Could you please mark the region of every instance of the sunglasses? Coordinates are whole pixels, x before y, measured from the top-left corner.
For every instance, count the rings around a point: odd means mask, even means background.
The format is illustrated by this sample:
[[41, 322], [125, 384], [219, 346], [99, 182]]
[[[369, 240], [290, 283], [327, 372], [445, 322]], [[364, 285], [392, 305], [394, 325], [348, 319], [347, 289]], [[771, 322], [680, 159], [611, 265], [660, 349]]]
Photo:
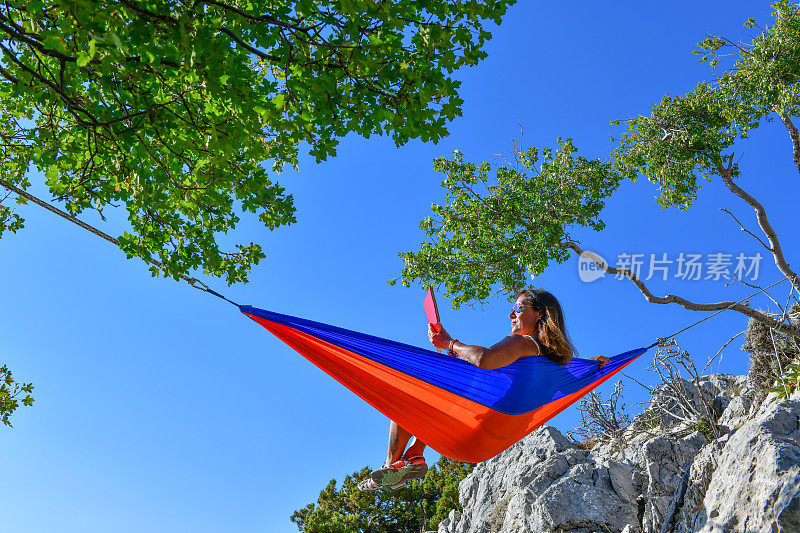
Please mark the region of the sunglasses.
[[516, 314], [517, 315], [521, 314], [526, 308], [533, 308], [531, 309], [537, 310], [541, 313], [543, 313], [542, 309], [529, 305], [519, 304], [515, 304], [513, 308], [512, 307], [512, 312]]
[[512, 312], [518, 315], [522, 313], [526, 308], [530, 307], [530, 306], [519, 304], [517, 304], [512, 308]]

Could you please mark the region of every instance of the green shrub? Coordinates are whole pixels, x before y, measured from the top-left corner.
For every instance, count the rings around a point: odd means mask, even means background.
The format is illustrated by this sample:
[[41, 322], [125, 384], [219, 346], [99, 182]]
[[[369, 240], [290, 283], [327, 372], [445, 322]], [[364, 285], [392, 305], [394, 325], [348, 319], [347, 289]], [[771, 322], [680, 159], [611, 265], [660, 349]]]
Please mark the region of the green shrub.
[[359, 481], [370, 475], [371, 467], [365, 467], [345, 477], [340, 487], [334, 479], [321, 491], [317, 501], [293, 512], [291, 519], [302, 533], [388, 533], [415, 532], [423, 529], [436, 530], [440, 521], [446, 517], [451, 509], [461, 510], [458, 500], [458, 485], [472, 470], [474, 466], [443, 457], [429, 469], [424, 479], [415, 480], [405, 488], [393, 491], [360, 492], [357, 486]]

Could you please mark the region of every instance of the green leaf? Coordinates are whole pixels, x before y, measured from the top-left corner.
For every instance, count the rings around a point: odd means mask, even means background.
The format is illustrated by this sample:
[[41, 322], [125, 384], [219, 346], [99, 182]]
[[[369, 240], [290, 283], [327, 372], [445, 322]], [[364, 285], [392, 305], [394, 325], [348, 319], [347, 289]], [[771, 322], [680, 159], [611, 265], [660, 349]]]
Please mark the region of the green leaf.
[[55, 50], [62, 53], [67, 53], [66, 45], [63, 39], [58, 36], [52, 35], [43, 39], [42, 44], [45, 49]]
[[118, 50], [123, 54], [127, 54], [126, 50], [123, 45], [121, 40], [117, 33], [113, 31], [110, 31], [109, 34], [111, 37]]

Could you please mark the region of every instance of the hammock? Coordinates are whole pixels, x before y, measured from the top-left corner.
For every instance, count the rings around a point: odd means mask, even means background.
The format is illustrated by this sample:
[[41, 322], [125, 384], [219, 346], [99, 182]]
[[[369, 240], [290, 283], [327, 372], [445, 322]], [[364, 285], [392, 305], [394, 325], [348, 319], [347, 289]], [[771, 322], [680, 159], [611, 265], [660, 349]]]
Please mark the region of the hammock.
[[321, 323], [242, 305], [240, 310], [371, 405], [441, 454], [456, 460], [474, 463], [484, 461], [506, 449], [576, 401], [644, 353], [648, 348], [635, 349], [616, 356], [600, 369], [598, 361], [574, 359], [564, 367], [544, 357], [524, 357], [505, 367], [492, 370], [481, 369], [459, 359], [433, 351]]

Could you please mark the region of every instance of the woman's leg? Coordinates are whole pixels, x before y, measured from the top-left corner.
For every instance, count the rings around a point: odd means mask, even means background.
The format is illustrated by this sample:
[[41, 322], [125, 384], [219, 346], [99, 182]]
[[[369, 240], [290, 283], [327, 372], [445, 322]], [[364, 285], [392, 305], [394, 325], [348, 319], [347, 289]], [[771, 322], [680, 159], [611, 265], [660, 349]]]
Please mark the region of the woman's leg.
[[403, 453], [408, 443], [412, 436], [412, 434], [400, 426], [395, 422], [391, 420], [390, 427], [390, 432], [386, 466], [390, 465], [404, 457], [409, 457], [422, 456], [427, 445], [419, 439], [415, 437], [412, 445]]
[[[428, 468], [423, 458], [410, 462], [400, 461], [402, 457], [414, 457], [421, 456], [426, 445], [417, 439], [404, 455], [405, 448], [412, 436], [410, 432], [401, 427], [396, 422], [391, 421], [386, 465], [370, 473], [372, 481], [382, 488], [389, 488], [396, 489], [404, 486], [413, 479], [424, 477]], [[374, 490], [371, 485], [367, 486], [368, 481], [363, 481], [364, 487], [358, 486], [362, 490]]]
[[361, 481], [357, 487], [362, 491], [372, 491], [382, 488], [398, 489], [406, 486], [407, 482], [424, 476], [428, 468], [423, 460], [417, 460], [410, 464], [402, 463], [396, 467], [391, 466], [403, 457], [421, 457], [426, 445], [416, 437], [413, 444], [404, 455], [404, 449], [413, 435], [393, 421], [391, 421], [386, 465], [372, 472], [370, 478]]
[[427, 445], [418, 438], [416, 436], [413, 443], [403, 455], [406, 457], [412, 457], [423, 456], [424, 451]]
[[386, 466], [390, 465], [401, 458], [408, 442], [412, 436], [411, 433], [402, 428], [395, 422], [391, 420], [390, 425], [389, 441]]

